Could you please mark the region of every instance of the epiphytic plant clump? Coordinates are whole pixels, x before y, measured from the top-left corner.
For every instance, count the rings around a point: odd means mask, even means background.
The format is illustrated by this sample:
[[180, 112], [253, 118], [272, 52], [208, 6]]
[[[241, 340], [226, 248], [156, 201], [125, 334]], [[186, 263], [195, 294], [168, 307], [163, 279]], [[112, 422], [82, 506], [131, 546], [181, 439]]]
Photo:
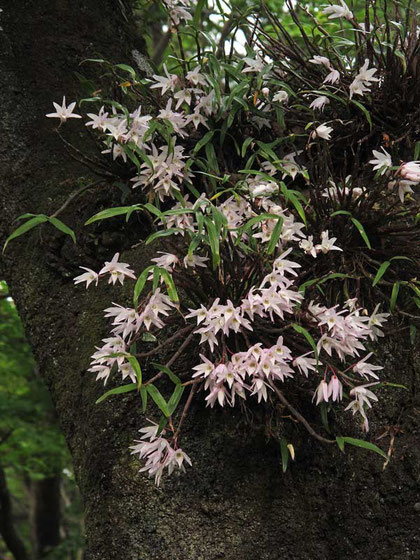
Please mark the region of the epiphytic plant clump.
[[[144, 461], [143, 469], [159, 484], [164, 471], [182, 470], [191, 460], [181, 446], [182, 428], [193, 400], [202, 397], [210, 408], [245, 405], [252, 400], [267, 407], [278, 401], [319, 440], [344, 446], [346, 442], [383, 452], [368, 441], [339, 436], [333, 441], [319, 434], [288, 400], [289, 388], [302, 379], [315, 405], [341, 407], [355, 415], [366, 433], [369, 429], [368, 411], [376, 401], [382, 367], [373, 362], [372, 344], [377, 342], [390, 311], [412, 322], [406, 328], [415, 336], [416, 309], [420, 306], [420, 288], [413, 272], [419, 264], [415, 249], [419, 236], [416, 190], [420, 181], [419, 34], [411, 4], [403, 11], [398, 5], [381, 9], [367, 0], [361, 22], [343, 0], [312, 15], [305, 7], [288, 5], [294, 31], [266, 9], [261, 16], [219, 13], [230, 33], [223, 35], [222, 46], [200, 31], [201, 1], [193, 18], [189, 0], [164, 1], [173, 35], [173, 55], [168, 55], [159, 73], [145, 77], [128, 65], [102, 62], [119, 83], [125, 103], [96, 96], [81, 101], [98, 106], [96, 112], [88, 112], [86, 124], [95, 134], [109, 162], [119, 162], [138, 201], [135, 205], [107, 208], [92, 217], [87, 224], [117, 216], [143, 215], [152, 228], [146, 244], [155, 243], [157, 253], [143, 271], [121, 261], [118, 253], [97, 272], [84, 267], [74, 282], [96, 285], [103, 276], [113, 283], [135, 280], [132, 306], [114, 303], [104, 311], [113, 328], [93, 354], [90, 371], [105, 383], [118, 373], [125, 383], [105, 393], [99, 401], [113, 394], [138, 391], [145, 414], [151, 400], [161, 413], [161, 420], [142, 429], [131, 451]], [[45, 216], [26, 216], [28, 220], [10, 236], [15, 237], [39, 223], [49, 221], [65, 233], [73, 233], [61, 221]], [[71, 118], [81, 118], [64, 99], [48, 117], [60, 119], [60, 126]], [[176, 364], [198, 344], [197, 362], [179, 371]], [[165, 376], [174, 384], [173, 394], [167, 401], [157, 386]], [[165, 364], [154, 363], [153, 357], [169, 348], [176, 350]], [[281, 440], [284, 467], [289, 453], [294, 458], [293, 445]], [[240, 43], [237, 33], [245, 28], [244, 42]]]

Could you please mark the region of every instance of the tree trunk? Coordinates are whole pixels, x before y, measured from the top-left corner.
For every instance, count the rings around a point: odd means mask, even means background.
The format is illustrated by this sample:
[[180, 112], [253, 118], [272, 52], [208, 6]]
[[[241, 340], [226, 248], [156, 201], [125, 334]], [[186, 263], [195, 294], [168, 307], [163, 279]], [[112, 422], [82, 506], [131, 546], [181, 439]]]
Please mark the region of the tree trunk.
[[30, 486], [30, 494], [31, 498], [30, 511], [31, 537], [33, 554], [36, 560], [43, 558], [50, 551], [60, 543], [60, 520], [61, 516], [60, 509], [60, 476], [56, 475], [39, 480], [31, 481]]
[[15, 560], [29, 560], [26, 549], [15, 528], [12, 508], [11, 497], [7, 485], [6, 475], [4, 469], [0, 465], [0, 534], [9, 550], [12, 554]]
[[[405, 431], [396, 435], [394, 457], [383, 473], [381, 458], [364, 450], [348, 449], [343, 456], [336, 447], [324, 448], [285, 418], [298, 457], [283, 475], [278, 446], [267, 442], [261, 432], [245, 423], [239, 410], [208, 411], [197, 406], [187, 424], [182, 445], [195, 462], [187, 474], [169, 479], [161, 489], [137, 473], [138, 463], [130, 457], [128, 447], [143, 424], [137, 399], [129, 395], [93, 404], [103, 390], [86, 371], [93, 348], [106, 333], [101, 311], [117, 298], [121, 302], [128, 293], [128, 286], [117, 292], [104, 286], [86, 291], [71, 282], [79, 264], [99, 263], [115, 252], [111, 242], [102, 234], [96, 255], [44, 227], [40, 234], [36, 230], [9, 245], [3, 263], [3, 275], [9, 284], [44, 379], [51, 392], [60, 422], [73, 456], [75, 468], [86, 510], [87, 560], [173, 560], [254, 559], [347, 559], [366, 556], [380, 560], [420, 559], [420, 498], [417, 493], [420, 473], [418, 377], [420, 360], [407, 340], [391, 339], [382, 352], [387, 366], [385, 377], [408, 386], [408, 393], [398, 389], [383, 398], [372, 427], [372, 437], [381, 435], [388, 426], [401, 425]], [[3, 0], [0, 69], [2, 142], [0, 148], [0, 193], [3, 209], [0, 219], [2, 240], [11, 232], [11, 220], [23, 212], [53, 213], [77, 187], [76, 180], [87, 173], [69, 158], [45, 114], [53, 109], [50, 102], [76, 98], [77, 86], [73, 76], [81, 60], [94, 56], [132, 64], [133, 38], [121, 7], [123, 2], [107, 0]], [[70, 204], [61, 218], [73, 228], [92, 215], [110, 194], [102, 189]], [[141, 246], [127, 251], [123, 258], [139, 272], [148, 262]], [[81, 145], [76, 121], [66, 124], [66, 137]], [[387, 435], [379, 443], [386, 448], [391, 440]]]

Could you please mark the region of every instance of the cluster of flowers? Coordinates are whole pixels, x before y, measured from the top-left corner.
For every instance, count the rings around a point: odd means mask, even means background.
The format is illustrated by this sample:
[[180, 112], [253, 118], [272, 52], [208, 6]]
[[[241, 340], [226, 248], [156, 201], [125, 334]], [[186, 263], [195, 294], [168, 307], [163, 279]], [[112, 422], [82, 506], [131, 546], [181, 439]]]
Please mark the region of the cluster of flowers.
[[160, 484], [162, 474], [166, 468], [170, 476], [176, 467], [181, 472], [185, 472], [184, 461], [190, 465], [193, 465], [187, 454], [180, 448], [174, 449], [170, 444], [167, 439], [163, 437], [165, 433], [164, 429], [159, 436], [157, 424], [152, 425], [139, 430], [142, 435], [140, 440], [135, 440], [136, 444], [130, 447], [132, 454], [138, 454], [140, 459], [145, 459], [145, 466], [140, 469], [140, 472], [144, 471], [148, 472], [150, 476], [154, 476], [156, 485]]
[[[405, 195], [414, 193], [412, 187], [420, 183], [420, 161], [410, 161], [402, 164], [399, 168], [399, 173], [402, 178], [398, 180], [393, 179], [388, 182], [388, 187], [392, 190], [396, 185], [398, 188], [398, 195], [402, 204], [404, 201]], [[376, 150], [373, 150], [374, 159], [370, 160], [374, 170], [377, 170], [380, 175], [388, 175], [393, 165], [391, 154], [390, 154], [382, 147], [382, 153]]]
[[[191, 154], [181, 142], [199, 127], [210, 128], [225, 98], [215, 95], [213, 82], [200, 65], [181, 76], [171, 73], [163, 64], [164, 76], [154, 75], [148, 86], [168, 98], [166, 107], [154, 116], [141, 114], [141, 107], [127, 116], [113, 108], [109, 114], [103, 106], [97, 114], [89, 113], [86, 125], [96, 129], [104, 138], [106, 152], [126, 163], [129, 149], [144, 156], [139, 173], [132, 179], [133, 187], [140, 187], [153, 196], [160, 211], [159, 201], [171, 205], [171, 212], [157, 222], [160, 227], [174, 230], [173, 234], [185, 237], [202, 234], [203, 215], [208, 218], [213, 205], [225, 221], [224, 234], [217, 239], [221, 246], [228, 239], [235, 248], [253, 241], [263, 253], [277, 231], [278, 237], [271, 268], [262, 280], [247, 288], [237, 300], [216, 298], [189, 310], [184, 316], [185, 321], [192, 321], [202, 349], [200, 359], [187, 383], [201, 383], [205, 390], [207, 406], [235, 406], [239, 399], [255, 396], [259, 403], [268, 401], [273, 385], [298, 375], [313, 378], [316, 404], [343, 400], [343, 385], [348, 385], [352, 399], [346, 409], [361, 416], [363, 430], [369, 430], [367, 410], [377, 398], [370, 387], [378, 381], [377, 372], [383, 368], [368, 362], [370, 355], [365, 343], [377, 340], [387, 316], [376, 308], [371, 315], [357, 307], [356, 300], [349, 300], [344, 307], [327, 307], [306, 300], [298, 285], [300, 265], [291, 256], [320, 258], [332, 251], [342, 251], [328, 230], [321, 232], [319, 238], [305, 233], [305, 224], [279, 202], [282, 198], [279, 178], [294, 181], [297, 175], [307, 176], [307, 170], [298, 161], [302, 150], [285, 153], [272, 163], [259, 159], [259, 171], [245, 176], [233, 196], [216, 196], [214, 203], [202, 195], [193, 201], [183, 192], [193, 179]], [[112, 334], [93, 355], [90, 371], [106, 383], [112, 372], [120, 372], [123, 380], [138, 381], [131, 359], [129, 348], [141, 329], [156, 333], [165, 327], [165, 318], [178, 308], [163, 291], [163, 284], [141, 300], [135, 309], [114, 304], [105, 310], [105, 316], [112, 321]], [[154, 424], [140, 430], [141, 436], [131, 450], [146, 461], [144, 468], [159, 484], [163, 471], [183, 470], [190, 459], [177, 445], [177, 434], [161, 431]], [[197, 278], [197, 268], [206, 268], [211, 256], [210, 244], [202, 244], [196, 250], [199, 254], [186, 250], [186, 243], [178, 243], [177, 254], [162, 251], [150, 261], [176, 278], [188, 273]], [[261, 113], [269, 113], [275, 104], [288, 104], [290, 94], [284, 90], [270, 92], [270, 74], [265, 61], [257, 54], [255, 58], [244, 58], [243, 74], [260, 74], [262, 99], [254, 103]], [[318, 95], [308, 106], [314, 111], [323, 111], [330, 102], [330, 85], [341, 89], [342, 76], [329, 58], [317, 55], [308, 61], [323, 71], [321, 89], [326, 95]], [[75, 278], [75, 283], [98, 284], [99, 277], [109, 273], [109, 282], [123, 284], [125, 277], [136, 279], [135, 273], [117, 255], [98, 272], [82, 267], [84, 273]], [[420, 161], [401, 164], [389, 182], [390, 189], [397, 186], [401, 202], [420, 180]], [[378, 79], [368, 60], [353, 73], [354, 79], [345, 92], [346, 99], [365, 95]], [[190, 19], [189, 0], [164, 0], [173, 26]], [[363, 196], [363, 189], [352, 188], [348, 177], [344, 186], [336, 185], [331, 178], [321, 196], [337, 200], [340, 193]], [[373, 150], [374, 159], [369, 162], [378, 175], [390, 175], [393, 168], [391, 154]], [[259, 328], [265, 329], [271, 339], [280, 325], [281, 332], [293, 329], [295, 337], [301, 336], [297, 346], [283, 334], [271, 346], [258, 341]], [[74, 113], [75, 103], [66, 106], [65, 97], [61, 106], [54, 103], [56, 111], [46, 116], [60, 119], [60, 124], [81, 116]], [[334, 129], [326, 123], [312, 124], [307, 141], [330, 140]], [[159, 136], [149, 131], [152, 118], [167, 127], [170, 138], [168, 145], [159, 145]], [[329, 6], [323, 11], [331, 18], [355, 19], [344, 2], [339, 6]], [[270, 120], [255, 115], [250, 117], [260, 127], [271, 127]], [[246, 252], [236, 249], [238, 259], [248, 263]], [[149, 280], [155, 276], [151, 270]]]

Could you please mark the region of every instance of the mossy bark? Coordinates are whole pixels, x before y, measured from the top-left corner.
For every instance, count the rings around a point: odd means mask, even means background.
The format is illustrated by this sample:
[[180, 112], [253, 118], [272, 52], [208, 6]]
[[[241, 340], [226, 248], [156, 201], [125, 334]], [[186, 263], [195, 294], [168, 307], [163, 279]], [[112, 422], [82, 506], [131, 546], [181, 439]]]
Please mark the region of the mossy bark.
[[[111, 301], [126, 295], [126, 288], [119, 291], [103, 286], [88, 290], [74, 287], [71, 279], [87, 256], [84, 244], [73, 246], [70, 240], [44, 227], [11, 244], [2, 262], [2, 275], [9, 284], [44, 379], [51, 392], [72, 455], [86, 510], [87, 560], [172, 560], [254, 559], [346, 559], [365, 556], [381, 560], [420, 559], [420, 495], [419, 409], [418, 384], [420, 361], [408, 340], [394, 338], [384, 345], [385, 377], [408, 386], [410, 391], [396, 390], [383, 398], [372, 424], [372, 439], [398, 423], [404, 430], [396, 436], [394, 457], [383, 473], [381, 458], [364, 450], [348, 449], [344, 455], [334, 446], [326, 447], [308, 438], [302, 429], [289, 421], [289, 436], [296, 449], [296, 460], [283, 475], [278, 447], [244, 422], [239, 410], [209, 411], [199, 407], [193, 410], [182, 443], [195, 463], [185, 476], [170, 478], [161, 489], [137, 473], [138, 465], [127, 449], [142, 421], [137, 400], [129, 395], [94, 404], [102, 389], [86, 371], [94, 345], [106, 334], [102, 311]], [[66, 94], [69, 101], [76, 97], [77, 85], [73, 77], [80, 61], [99, 54], [118, 62], [130, 62], [133, 36], [118, 0], [3, 0], [0, 65], [0, 107], [2, 134], [0, 152], [0, 194], [2, 205], [0, 231], [3, 240], [12, 231], [11, 220], [24, 212], [54, 212], [87, 173], [69, 158], [45, 114]], [[98, 200], [107, 201], [108, 192], [92, 192], [69, 206], [61, 218], [83, 236], [79, 225], [98, 209]], [[96, 256], [89, 252], [89, 260], [112, 255], [121, 238], [116, 231], [100, 235]], [[128, 249], [126, 259], [139, 272], [148, 260], [141, 248]], [[67, 124], [66, 137], [81, 146], [79, 122]], [[379, 441], [385, 449], [391, 441], [388, 436]]]

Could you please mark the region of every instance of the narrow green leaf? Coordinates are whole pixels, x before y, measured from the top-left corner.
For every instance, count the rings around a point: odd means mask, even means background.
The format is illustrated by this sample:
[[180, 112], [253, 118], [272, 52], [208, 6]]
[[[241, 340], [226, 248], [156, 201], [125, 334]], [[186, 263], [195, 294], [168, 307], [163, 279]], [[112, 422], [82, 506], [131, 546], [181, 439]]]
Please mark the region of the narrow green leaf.
[[241, 149], [241, 157], [244, 158], [247, 150], [251, 143], [254, 139], [252, 137], [248, 137], [244, 142]]
[[9, 242], [14, 239], [20, 236], [36, 226], [40, 224], [48, 221], [48, 216], [41, 214], [30, 219], [16, 229], [7, 239], [5, 243], [3, 248], [3, 252], [4, 252]]
[[209, 218], [205, 218], [205, 223], [208, 234], [208, 238], [211, 251], [213, 267], [215, 270], [220, 263], [220, 246], [219, 235], [216, 229], [215, 225]]
[[170, 398], [168, 402], [168, 406], [170, 413], [170, 415], [172, 415], [176, 409], [179, 403], [185, 388], [183, 385], [179, 384], [178, 383], [175, 387], [174, 391]]
[[158, 363], [152, 362], [153, 366], [160, 371], [164, 372], [171, 380], [174, 384], [181, 384], [181, 381], [178, 376], [177, 376], [173, 373], [171, 369], [164, 365]]
[[277, 221], [277, 222], [274, 228], [273, 229], [271, 237], [266, 249], [267, 254], [270, 255], [273, 253], [276, 248], [278, 244], [279, 239], [283, 229], [283, 218], [279, 217], [278, 216]]
[[415, 144], [414, 155], [413, 159], [416, 161], [419, 160], [420, 152], [420, 141], [417, 141]]
[[132, 383], [130, 384], [121, 386], [108, 391], [96, 400], [96, 404], [100, 403], [109, 397], [109, 396], [117, 394], [121, 394], [129, 392], [134, 391], [138, 388], [136, 383]]
[[168, 406], [168, 404], [158, 389], [152, 384], [146, 385], [148, 393], [152, 399], [161, 411], [166, 417], [170, 417], [170, 412]]
[[146, 411], [147, 407], [147, 389], [146, 389], [143, 384], [140, 388], [140, 393], [142, 404], [142, 411], [143, 415]]
[[161, 268], [155, 265], [153, 271], [152, 288], [152, 292], [155, 293], [158, 287], [161, 274]]
[[370, 249], [372, 248], [368, 237], [363, 226], [357, 219], [352, 217], [351, 220], [358, 230], [361, 236], [365, 242], [368, 248]]
[[314, 352], [315, 356], [318, 362], [318, 350], [315, 342], [313, 338], [309, 332], [305, 328], [300, 325], [294, 323], [291, 325], [295, 331], [299, 333], [304, 335], [304, 336], [311, 346]]
[[96, 214], [90, 218], [85, 222], [85, 225], [88, 225], [94, 222], [114, 217], [120, 215], [128, 214], [136, 210], [141, 210], [140, 205], [137, 204], [132, 206], [116, 207], [107, 209], [100, 212]]
[[131, 355], [127, 357], [127, 359], [134, 370], [136, 374], [137, 380], [137, 385], [138, 391], [142, 385], [142, 372], [141, 367], [136, 357]]
[[393, 286], [390, 301], [390, 310], [391, 314], [393, 312], [395, 308], [400, 286], [400, 282], [395, 282]]
[[146, 239], [145, 244], [147, 245], [151, 243], [155, 240], [163, 237], [167, 237], [179, 232], [184, 231], [180, 228], [168, 228], [170, 229], [162, 230], [158, 231], [152, 234]]
[[166, 416], [162, 416], [159, 422], [158, 427], [157, 436], [159, 436], [162, 432], [166, 426], [168, 422], [168, 418]]
[[411, 324], [409, 328], [410, 341], [412, 345], [414, 345], [416, 338], [417, 333], [417, 329], [415, 325]]
[[172, 302], [176, 304], [180, 303], [179, 302], [179, 297], [172, 276], [169, 272], [169, 271], [161, 267], [160, 272], [161, 276], [163, 279], [165, 283], [168, 295]]
[[283, 438], [281, 438], [280, 441], [281, 454], [282, 462], [282, 469], [284, 474], [287, 470], [288, 463], [289, 457], [289, 450], [287, 446], [287, 441]]
[[135, 285], [133, 299], [135, 307], [138, 303], [138, 300], [140, 295], [143, 290], [147, 280], [147, 278], [151, 270], [155, 268], [153, 264], [144, 270], [143, 271], [138, 278]]
[[320, 402], [320, 411], [322, 423], [324, 427], [327, 432], [331, 432], [330, 431], [328, 420], [328, 404], [324, 402]]
[[384, 382], [379, 385], [394, 387], [395, 388], [399, 388], [403, 389], [407, 391], [409, 391], [409, 388], [405, 386], [405, 385], [388, 382]]
[[372, 130], [372, 121], [370, 113], [361, 103], [353, 99], [350, 101], [359, 108], [364, 114], [369, 124], [370, 130]]
[[193, 154], [195, 154], [200, 151], [200, 149], [206, 145], [213, 137], [215, 131], [208, 131], [195, 145], [193, 150]]
[[49, 217], [48, 219], [50, 223], [56, 227], [57, 229], [71, 237], [74, 243], [76, 243], [76, 237], [74, 231], [66, 225], [60, 220], [54, 217]]
[[384, 458], [386, 459], [388, 458], [385, 452], [377, 446], [376, 445], [366, 441], [354, 438], [348, 437], [342, 437], [343, 442], [348, 444], [366, 449], [372, 451], [373, 451], [380, 455]]
[[336, 441], [340, 450], [343, 452], [344, 452], [345, 442], [344, 443], [344, 438], [342, 437], [337, 436], [336, 439]]
[[136, 73], [134, 69], [130, 66], [129, 65], [120, 63], [115, 65], [116, 68], [126, 71], [130, 73], [132, 77], [136, 77]]
[[206, 0], [198, 0], [194, 13], [194, 14], [192, 25], [193, 29], [197, 29], [198, 25], [199, 25], [201, 16], [205, 3]]
[[377, 272], [373, 281], [373, 282], [372, 286], [376, 286], [385, 273], [388, 268], [391, 264], [391, 262], [390, 261], [386, 261], [382, 263]]

